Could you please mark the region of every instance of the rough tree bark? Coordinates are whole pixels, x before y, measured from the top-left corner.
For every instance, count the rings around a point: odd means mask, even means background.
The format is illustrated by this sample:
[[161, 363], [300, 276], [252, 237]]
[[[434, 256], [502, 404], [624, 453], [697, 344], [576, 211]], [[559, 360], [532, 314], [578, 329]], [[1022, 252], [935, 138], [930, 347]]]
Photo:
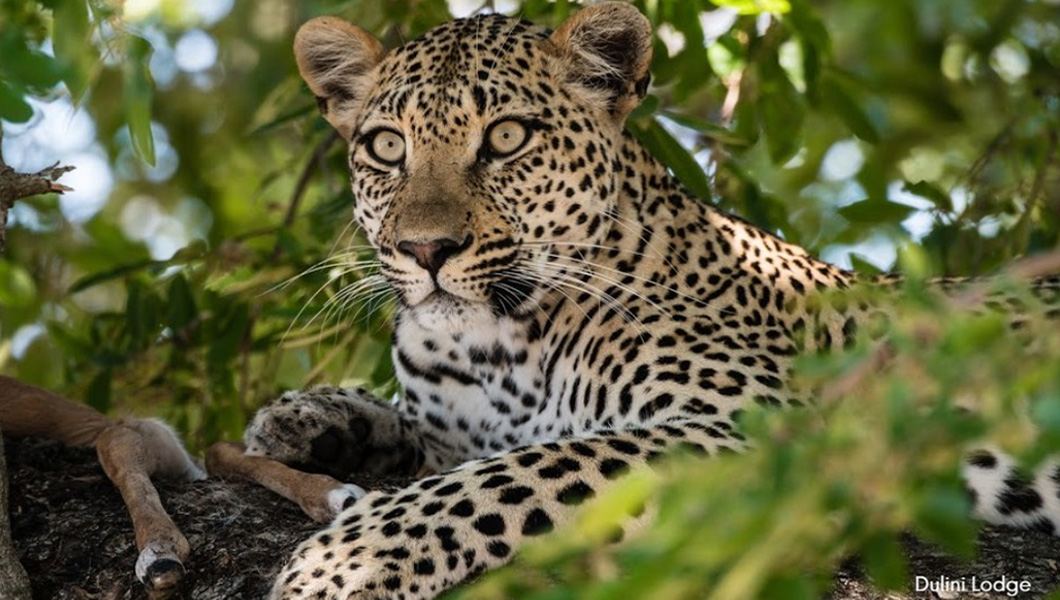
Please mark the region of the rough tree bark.
[[[62, 193], [72, 189], [56, 182], [64, 173], [74, 169], [69, 166], [59, 166], [58, 163], [37, 173], [20, 173], [8, 166], [4, 160], [0, 148], [0, 256], [5, 250], [5, 235], [8, 211], [17, 200], [36, 195], [48, 193]], [[2, 144], [2, 131], [0, 131], [0, 144]]]
[[[33, 598], [44, 600], [145, 600], [146, 594], [131, 569], [137, 555], [131, 525], [121, 498], [104, 475], [92, 450], [66, 448], [49, 441], [30, 440], [6, 441], [12, 480], [11, 514], [14, 537], [32, 581]], [[159, 492], [167, 510], [192, 544], [192, 555], [186, 564], [185, 588], [177, 598], [200, 600], [259, 600], [266, 595], [273, 577], [296, 545], [318, 527], [294, 505], [252, 484], [211, 479], [187, 484], [159, 483]], [[919, 575], [933, 580], [971, 578], [1028, 582], [1030, 591], [1017, 594], [1019, 600], [1042, 598], [1060, 585], [1060, 538], [1032, 531], [988, 529], [981, 534], [979, 558], [971, 562], [959, 562], [933, 546], [909, 538], [905, 544], [910, 558], [910, 577]], [[853, 560], [836, 577], [832, 600], [866, 600], [939, 599], [932, 592], [910, 593], [880, 592], [868, 583]], [[940, 595], [944, 598], [1012, 599], [1003, 593], [986, 594]], [[356, 481], [367, 488], [400, 485], [400, 480]]]
[[31, 596], [28, 577], [20, 563], [13, 547], [8, 518], [8, 477], [4, 453], [0, 446], [0, 600], [29, 600]]
[[[3, 160], [2, 148], [3, 132], [0, 128], [0, 256], [4, 254], [6, 239], [6, 228], [8, 211], [17, 200], [38, 194], [49, 193], [61, 193], [71, 189], [54, 181], [73, 167], [59, 167], [58, 164], [35, 174], [18, 173]], [[8, 518], [8, 476], [4, 453], [0, 448], [0, 600], [28, 600], [30, 596], [28, 579], [13, 549]]]

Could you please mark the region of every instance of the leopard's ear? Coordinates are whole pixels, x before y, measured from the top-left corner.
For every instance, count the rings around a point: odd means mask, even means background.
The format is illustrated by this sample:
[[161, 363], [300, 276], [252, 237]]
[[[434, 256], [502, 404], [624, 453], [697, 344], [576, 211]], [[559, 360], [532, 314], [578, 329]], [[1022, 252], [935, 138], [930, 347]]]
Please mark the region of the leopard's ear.
[[561, 62], [559, 66], [571, 83], [585, 91], [588, 97], [602, 101], [617, 120], [622, 121], [645, 96], [650, 78], [649, 68], [652, 56], [652, 34], [651, 25], [647, 18], [631, 5], [624, 2], [602, 2], [588, 6], [574, 14], [553, 33], [551, 40]]
[[374, 36], [362, 29], [338, 18], [325, 16], [313, 19], [301, 26], [295, 37], [294, 48], [297, 64], [302, 77], [316, 96], [322, 115], [348, 141], [354, 125], [356, 107], [372, 83], [370, 74], [386, 54], [381, 44]]

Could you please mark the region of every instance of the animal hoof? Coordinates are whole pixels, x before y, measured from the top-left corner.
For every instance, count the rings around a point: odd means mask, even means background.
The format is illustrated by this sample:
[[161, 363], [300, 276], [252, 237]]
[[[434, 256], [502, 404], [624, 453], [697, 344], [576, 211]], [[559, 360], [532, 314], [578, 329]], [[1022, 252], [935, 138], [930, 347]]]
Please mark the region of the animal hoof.
[[355, 502], [366, 494], [365, 490], [359, 486], [347, 483], [329, 492], [327, 496], [328, 505], [332, 512], [333, 517], [354, 504]]
[[167, 592], [175, 590], [182, 583], [185, 573], [185, 569], [179, 561], [172, 559], [164, 558], [156, 561], [147, 568], [144, 584], [154, 599], [159, 592]]

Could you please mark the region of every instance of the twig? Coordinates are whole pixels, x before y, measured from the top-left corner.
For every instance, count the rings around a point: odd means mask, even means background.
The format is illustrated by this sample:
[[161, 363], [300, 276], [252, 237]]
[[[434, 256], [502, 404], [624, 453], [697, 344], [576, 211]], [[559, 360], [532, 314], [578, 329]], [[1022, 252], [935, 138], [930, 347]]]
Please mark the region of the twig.
[[[7, 165], [2, 156], [2, 148], [0, 148], [0, 254], [2, 254], [5, 246], [5, 235], [8, 211], [17, 200], [36, 195], [48, 193], [56, 193], [60, 194], [73, 189], [56, 182], [62, 175], [74, 169], [72, 166], [61, 166], [57, 163], [36, 173], [19, 173]], [[4, 135], [0, 129], [0, 146]]]
[[871, 355], [848, 372], [824, 386], [820, 393], [820, 398], [826, 403], [832, 402], [840, 398], [845, 397], [863, 386], [869, 378], [883, 371], [895, 355], [893, 347], [888, 342], [884, 341], [876, 344], [873, 348]]
[[[1023, 258], [1013, 263], [999, 274], [999, 277], [1021, 281], [1027, 281], [1041, 277], [1060, 274], [1060, 249], [1056, 249], [1050, 252]], [[960, 310], [966, 310], [982, 304], [988, 294], [993, 278], [977, 282], [968, 289], [956, 296], [950, 301], [953, 307]]]
[[[327, 152], [339, 139], [338, 133], [333, 131], [318, 144], [309, 158], [303, 166], [290, 198], [281, 227], [276, 230], [277, 234], [293, 225], [312, 176], [318, 165], [322, 164]], [[260, 316], [261, 304], [259, 300], [255, 300], [250, 307], [249, 316], [241, 344], [240, 385], [239, 400], [244, 411], [248, 411], [247, 398], [250, 385], [250, 357], [253, 340], [253, 330], [256, 320]], [[277, 239], [270, 256], [270, 263], [278, 262], [283, 253], [283, 246], [281, 240]]]
[[[312, 176], [318, 164], [320, 164], [330, 147], [340, 138], [336, 131], [332, 131], [328, 136], [317, 145], [312, 154], [303, 167], [292, 193], [283, 222], [284, 229], [292, 226]], [[273, 262], [279, 259], [283, 251], [282, 245], [278, 240], [274, 246], [271, 258]]]

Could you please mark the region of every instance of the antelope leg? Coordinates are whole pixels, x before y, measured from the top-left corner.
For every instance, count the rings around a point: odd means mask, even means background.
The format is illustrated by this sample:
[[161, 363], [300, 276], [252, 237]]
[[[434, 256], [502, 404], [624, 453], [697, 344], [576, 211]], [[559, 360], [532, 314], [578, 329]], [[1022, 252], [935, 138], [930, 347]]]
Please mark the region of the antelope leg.
[[363, 489], [353, 484], [345, 484], [327, 475], [306, 473], [269, 458], [260, 456], [246, 456], [243, 445], [227, 442], [218, 442], [207, 451], [206, 466], [209, 474], [226, 478], [239, 478], [252, 481], [298, 504], [307, 515], [320, 522], [329, 522], [340, 512], [366, 493]]
[[136, 576], [147, 588], [153, 598], [163, 598], [174, 592], [185, 576], [183, 564], [190, 552], [190, 545], [164, 509], [150, 477], [159, 476], [189, 480], [203, 479], [205, 475], [191, 459], [170, 429], [159, 421], [134, 419], [122, 421], [100, 433], [96, 443], [97, 454], [105, 472], [121, 493], [132, 520], [139, 555], [135, 567]]
[[191, 551], [188, 542], [165, 511], [151, 480], [152, 476], [189, 480], [203, 479], [206, 475], [189, 456], [171, 429], [160, 421], [137, 419], [115, 422], [87, 406], [76, 403], [51, 392], [5, 377], [0, 377], [0, 427], [6, 436], [19, 437], [32, 435], [50, 438], [70, 446], [95, 447], [100, 462], [109, 479], [119, 489], [133, 522], [136, 544], [140, 553], [134, 570], [154, 599], [165, 598], [174, 591], [184, 576], [183, 562]]
[[70, 446], [81, 447], [92, 447], [101, 432], [115, 423], [111, 420], [88, 406], [76, 403], [53, 393], [8, 377], [0, 376], [0, 426], [5, 436], [13, 437], [36, 436], [49, 438]]

